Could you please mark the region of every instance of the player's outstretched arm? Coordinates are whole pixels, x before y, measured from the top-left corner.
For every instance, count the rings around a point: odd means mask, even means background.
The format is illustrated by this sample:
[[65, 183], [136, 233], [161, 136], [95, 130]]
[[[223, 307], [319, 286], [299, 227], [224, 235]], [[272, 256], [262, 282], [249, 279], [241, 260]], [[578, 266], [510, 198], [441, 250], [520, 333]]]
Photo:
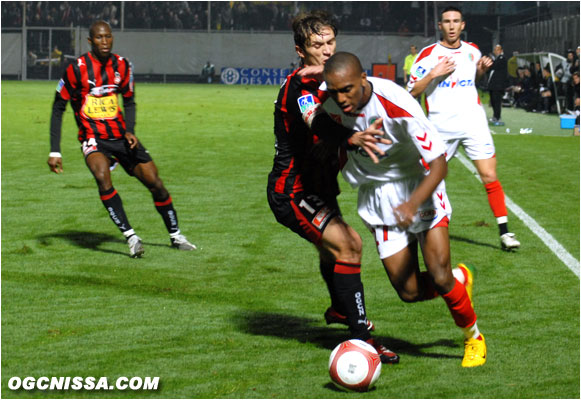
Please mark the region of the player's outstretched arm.
[[50, 127], [50, 149], [51, 149], [47, 163], [51, 171], [58, 174], [63, 172], [62, 157], [60, 150], [60, 145], [62, 122], [62, 117], [66, 107], [67, 101], [65, 100], [57, 93], [53, 103]]
[[360, 147], [365, 150], [374, 163], [379, 163], [379, 160], [376, 154], [385, 155], [384, 151], [379, 148], [376, 144], [378, 143], [387, 144], [391, 144], [391, 141], [382, 137], [384, 133], [381, 129], [383, 121], [383, 119], [379, 118], [370, 125], [365, 131], [355, 132], [348, 140], [348, 145]]
[[420, 184], [411, 195], [408, 201], [394, 208], [394, 212], [399, 226], [406, 228], [412, 224], [413, 218], [419, 207], [423, 203], [430, 197], [440, 183], [445, 177], [447, 173], [447, 163], [444, 155], [443, 154], [429, 163], [430, 169], [429, 174], [425, 176]]
[[445, 57], [422, 79], [414, 83], [410, 93], [413, 97], [418, 97], [426, 90], [428, 86], [434, 79], [445, 76], [446, 77], [452, 73], [453, 73], [456, 68], [456, 65], [454, 61], [451, 57]]

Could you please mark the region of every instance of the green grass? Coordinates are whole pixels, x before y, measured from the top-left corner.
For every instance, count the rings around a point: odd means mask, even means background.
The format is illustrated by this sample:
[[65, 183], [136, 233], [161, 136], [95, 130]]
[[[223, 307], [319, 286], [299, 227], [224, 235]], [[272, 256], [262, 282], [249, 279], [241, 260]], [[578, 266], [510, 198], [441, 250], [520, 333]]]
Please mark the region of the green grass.
[[[356, 215], [356, 193], [344, 184], [340, 201], [345, 217], [364, 238], [363, 274], [369, 316], [377, 326], [376, 336], [401, 355], [401, 364], [385, 367], [374, 391], [357, 395], [336, 391], [330, 383], [326, 365], [331, 349], [348, 335], [344, 328], [325, 325], [322, 316], [329, 302], [312, 246], [275, 222], [266, 202], [265, 187], [273, 156], [273, 104], [278, 87], [140, 84], [137, 88], [138, 122], [136, 133], [150, 151], [173, 198], [183, 232], [202, 249], [191, 254], [170, 249], [166, 231], [146, 189], [118, 168], [113, 177], [131, 222], [145, 243], [144, 259], [129, 259], [126, 246], [101, 204], [95, 186], [80, 153], [71, 109], [67, 109], [63, 125], [64, 173], [58, 176], [48, 171], [48, 129], [55, 82], [2, 82], [2, 300], [1, 397], [6, 398], [383, 398], [579, 398], [580, 357], [579, 280], [519, 219], [510, 215], [510, 227], [524, 244], [518, 253], [500, 252], [496, 225], [481, 184], [457, 161], [451, 161], [447, 187], [454, 211], [450, 232], [453, 262], [470, 262], [477, 266], [475, 301], [480, 327], [488, 342], [489, 358], [485, 367], [467, 370], [461, 368], [462, 336], [441, 299], [419, 304], [402, 304], [384, 275], [371, 238]], [[508, 196], [536, 220], [578, 260], [579, 254], [579, 139], [559, 129], [558, 118], [504, 109], [503, 118], [512, 132], [495, 135], [499, 177]], [[113, 381], [119, 376], [160, 376], [161, 385], [157, 391], [9, 391], [7, 384], [12, 376], [104, 376]], [[534, 127], [533, 135], [513, 133], [520, 127]]]

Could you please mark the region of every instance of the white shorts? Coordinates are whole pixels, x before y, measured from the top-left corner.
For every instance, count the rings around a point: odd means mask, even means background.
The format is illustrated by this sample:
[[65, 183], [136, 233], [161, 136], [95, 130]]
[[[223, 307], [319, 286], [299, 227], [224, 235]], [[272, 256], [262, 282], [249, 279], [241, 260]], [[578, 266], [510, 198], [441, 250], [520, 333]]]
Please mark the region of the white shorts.
[[495, 149], [492, 137], [489, 130], [482, 130], [476, 134], [469, 135], [459, 138], [444, 140], [446, 147], [446, 160], [449, 161], [455, 154], [460, 144], [462, 145], [468, 157], [472, 160], [490, 159], [494, 157], [495, 153]]
[[445, 181], [440, 182], [432, 196], [420, 206], [411, 225], [405, 229], [398, 227], [393, 213], [393, 209], [408, 200], [414, 189], [418, 186], [422, 179], [415, 178], [394, 182], [388, 182], [378, 186], [370, 185], [365, 185], [359, 188], [358, 201], [358, 212], [364, 223], [375, 236], [380, 259], [384, 259], [399, 252], [416, 239], [416, 234], [426, 231], [434, 227], [445, 218], [451, 219], [452, 209], [445, 188]]

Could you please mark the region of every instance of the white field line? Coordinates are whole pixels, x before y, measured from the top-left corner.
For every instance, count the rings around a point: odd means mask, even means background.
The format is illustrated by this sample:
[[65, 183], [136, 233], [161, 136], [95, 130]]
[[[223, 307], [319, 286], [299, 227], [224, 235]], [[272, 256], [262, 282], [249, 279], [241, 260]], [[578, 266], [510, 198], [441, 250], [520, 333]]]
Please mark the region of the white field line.
[[[515, 203], [505, 194], [505, 198], [506, 204], [513, 214], [523, 221], [528, 228], [545, 243], [545, 245], [571, 270], [579, 279], [580, 275], [580, 262], [576, 259], [556, 240], [530, 216]], [[470, 171], [471, 171], [478, 180], [481, 181], [478, 172], [472, 163], [467, 157], [460, 153], [457, 153], [457, 157], [462, 164]]]

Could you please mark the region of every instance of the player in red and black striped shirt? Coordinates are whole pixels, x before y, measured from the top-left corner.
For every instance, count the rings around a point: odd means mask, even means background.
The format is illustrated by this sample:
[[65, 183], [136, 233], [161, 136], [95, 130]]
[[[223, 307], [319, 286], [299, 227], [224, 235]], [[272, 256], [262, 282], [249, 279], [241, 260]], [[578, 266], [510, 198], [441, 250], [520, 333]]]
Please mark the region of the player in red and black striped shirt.
[[267, 194], [270, 207], [278, 222], [315, 245], [319, 253], [320, 270], [328, 287], [331, 298], [331, 307], [324, 313], [327, 323], [338, 322], [349, 326], [353, 338], [367, 341], [376, 347], [383, 362], [392, 363], [398, 362], [398, 356], [371, 338], [372, 325], [366, 316], [363, 286], [360, 276], [362, 245], [360, 235], [342, 219], [336, 197], [339, 193], [336, 177], [339, 170], [338, 147], [342, 145], [362, 146], [372, 158], [377, 159], [373, 151], [381, 152], [375, 144], [379, 141], [374, 135], [382, 136], [382, 132], [375, 127], [381, 125], [381, 120], [364, 132], [355, 132], [336, 123], [322, 110], [319, 88], [321, 81], [301, 75], [301, 71], [307, 66], [321, 66], [335, 53], [335, 35], [337, 30], [334, 22], [327, 13], [315, 11], [295, 18], [293, 25], [295, 48], [302, 61], [301, 67], [289, 75], [280, 90], [275, 106], [274, 131], [276, 138], [274, 164], [268, 179]]
[[[169, 233], [172, 246], [182, 250], [192, 250], [196, 249], [180, 231], [176, 214], [171, 197], [160, 178], [155, 164], [146, 150], [135, 135], [135, 114], [134, 87], [132, 65], [127, 59], [112, 53], [113, 37], [109, 24], [103, 21], [96, 21], [90, 28], [88, 40], [92, 51], [81, 56], [67, 68], [59, 82], [53, 106], [50, 131], [50, 140], [51, 150], [48, 161], [51, 171], [58, 173], [62, 172], [62, 158], [60, 148], [62, 117], [68, 101], [71, 103], [79, 130], [78, 136], [86, 163], [97, 183], [101, 200], [113, 221], [127, 239], [131, 257], [140, 257], [144, 252], [141, 240], [135, 233], [128, 221], [119, 195], [112, 184], [110, 171], [117, 163], [121, 164], [128, 174], [137, 178], [151, 191], [156, 209], [162, 217]], [[121, 109], [118, 97], [119, 93], [123, 100], [124, 115]]]

